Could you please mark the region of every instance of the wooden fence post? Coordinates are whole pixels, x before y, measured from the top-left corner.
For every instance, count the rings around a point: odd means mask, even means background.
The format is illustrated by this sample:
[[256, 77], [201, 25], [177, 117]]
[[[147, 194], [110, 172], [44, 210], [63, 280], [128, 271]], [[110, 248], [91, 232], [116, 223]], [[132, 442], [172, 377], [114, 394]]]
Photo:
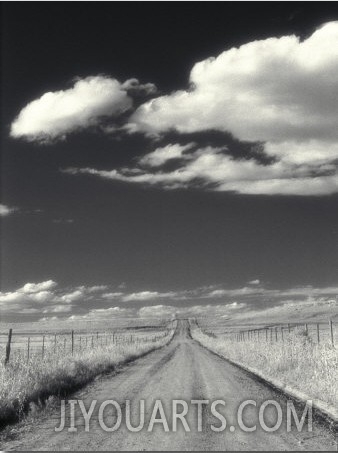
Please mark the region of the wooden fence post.
[[73, 356], [74, 348], [74, 332], [72, 329], [71, 334], [71, 352]]
[[319, 345], [320, 339], [319, 329], [319, 325], [317, 322], [317, 342]]
[[45, 337], [43, 334], [42, 343], [42, 357], [44, 357], [45, 342]]
[[306, 322], [305, 326], [305, 330], [307, 336], [308, 334], [308, 325]]
[[8, 335], [8, 339], [6, 347], [6, 352], [5, 361], [5, 365], [9, 362], [11, 349], [12, 333], [12, 328], [10, 328], [9, 331]]
[[332, 319], [329, 320], [330, 330], [330, 334], [332, 346], [334, 346], [334, 341], [333, 328], [333, 324]]
[[28, 337], [27, 350], [27, 362], [29, 361], [30, 357], [30, 337]]
[[56, 352], [57, 344], [57, 336], [55, 333], [54, 340], [54, 354]]

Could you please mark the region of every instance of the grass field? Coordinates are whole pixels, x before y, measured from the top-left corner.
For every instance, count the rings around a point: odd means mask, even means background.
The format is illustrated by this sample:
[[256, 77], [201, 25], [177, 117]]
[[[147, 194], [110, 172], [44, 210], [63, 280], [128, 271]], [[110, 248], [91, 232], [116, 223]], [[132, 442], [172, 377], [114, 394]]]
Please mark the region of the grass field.
[[338, 350], [327, 341], [318, 344], [301, 328], [294, 330], [281, 341], [271, 341], [269, 337], [267, 341], [262, 334], [259, 338], [255, 337], [242, 341], [238, 341], [235, 335], [212, 334], [209, 326], [208, 333], [204, 333], [196, 324], [192, 329], [192, 336], [206, 347], [229, 359], [241, 365], [250, 367], [259, 371], [268, 379], [281, 381], [293, 388], [304, 393], [313, 399], [317, 399], [332, 407], [338, 407]]
[[[166, 344], [170, 341], [176, 326], [174, 322], [167, 325], [162, 325], [138, 328], [133, 324], [133, 330], [127, 329], [124, 325], [119, 331], [119, 335], [114, 342], [108, 341], [112, 337], [105, 336], [105, 342], [87, 342], [87, 347], [81, 347], [74, 348], [73, 355], [69, 348], [65, 350], [63, 341], [59, 341], [56, 345], [52, 343], [46, 343], [43, 357], [39, 346], [39, 352], [31, 354], [29, 359], [23, 348], [17, 347], [6, 367], [2, 359], [0, 366], [0, 427], [17, 420], [32, 407], [42, 405], [50, 397], [54, 396], [58, 397], [66, 395], [88, 383], [100, 374], [114, 371], [118, 366]], [[25, 345], [24, 336], [21, 331], [20, 342]], [[1, 357], [4, 357], [4, 345], [0, 350]], [[36, 330], [29, 334], [37, 334]]]

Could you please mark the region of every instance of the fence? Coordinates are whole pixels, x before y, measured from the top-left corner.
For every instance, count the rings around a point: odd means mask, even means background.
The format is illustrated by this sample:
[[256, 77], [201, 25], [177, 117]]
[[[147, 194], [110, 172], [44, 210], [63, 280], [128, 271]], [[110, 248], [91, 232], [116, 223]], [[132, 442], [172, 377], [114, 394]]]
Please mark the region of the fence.
[[[322, 344], [320, 343], [331, 344], [334, 348], [337, 343], [337, 336], [338, 332], [337, 325], [331, 318], [328, 322], [310, 323], [290, 323], [251, 328], [234, 328], [230, 331], [220, 332], [219, 335], [230, 336], [232, 340], [240, 342], [247, 341], [261, 341], [272, 342], [285, 341], [296, 333], [301, 334], [316, 344]], [[211, 336], [216, 336], [212, 329], [202, 329], [204, 333]]]
[[132, 333], [128, 332], [97, 332], [93, 333], [72, 331], [65, 333], [56, 333], [52, 334], [42, 333], [31, 333], [27, 334], [20, 332], [15, 333], [11, 327], [7, 334], [0, 334], [0, 351], [4, 346], [4, 364], [6, 365], [14, 354], [20, 355], [20, 359], [29, 361], [34, 356], [44, 357], [46, 353], [61, 353], [74, 355], [75, 354], [89, 348], [106, 347], [114, 345], [123, 345], [135, 343], [156, 342], [169, 334], [170, 328], [168, 327], [150, 335], [149, 332], [136, 332]]

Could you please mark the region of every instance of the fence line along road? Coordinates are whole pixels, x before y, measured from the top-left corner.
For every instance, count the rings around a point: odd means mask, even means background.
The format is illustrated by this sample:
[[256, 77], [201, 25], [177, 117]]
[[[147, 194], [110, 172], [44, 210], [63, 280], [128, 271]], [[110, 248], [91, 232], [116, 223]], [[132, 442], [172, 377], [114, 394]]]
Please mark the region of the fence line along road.
[[[265, 341], [273, 342], [284, 341], [296, 333], [302, 334], [317, 344], [323, 343], [332, 345], [334, 348], [337, 343], [335, 336], [337, 334], [336, 323], [335, 324], [331, 318], [326, 322], [312, 323], [289, 323], [251, 328], [247, 328], [233, 327], [231, 331], [220, 331], [217, 336], [226, 336], [238, 342], [249, 341]], [[211, 327], [202, 328], [202, 331], [206, 334], [212, 336], [216, 336], [215, 333]]]
[[60, 352], [73, 355], [86, 349], [100, 347], [105, 347], [113, 345], [122, 345], [147, 342], [155, 342], [169, 334], [170, 327], [157, 331], [156, 335], [151, 335], [147, 332], [140, 333], [118, 332], [79, 332], [77, 333], [73, 330], [67, 333], [54, 334], [40, 333], [36, 333], [24, 334], [19, 332], [15, 333], [11, 327], [7, 334], [0, 334], [0, 340], [3, 336], [6, 341], [0, 343], [0, 347], [5, 345], [5, 351], [4, 364], [7, 365], [11, 358], [14, 352], [20, 355], [20, 358], [28, 361], [33, 357], [39, 355], [42, 359], [47, 351], [54, 353]]

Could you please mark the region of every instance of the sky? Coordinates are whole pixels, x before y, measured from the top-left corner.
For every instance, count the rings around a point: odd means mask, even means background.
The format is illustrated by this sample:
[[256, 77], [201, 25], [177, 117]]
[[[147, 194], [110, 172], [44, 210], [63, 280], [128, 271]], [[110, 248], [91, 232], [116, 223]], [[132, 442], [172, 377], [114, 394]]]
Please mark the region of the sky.
[[235, 312], [260, 310], [297, 302], [324, 303], [338, 297], [338, 7], [332, 2], [287, 2], [141, 3], [6, 3], [2, 4], [3, 39], [2, 44], [1, 249], [0, 319], [7, 322], [102, 317], [168, 316], [178, 312], [228, 316]]

